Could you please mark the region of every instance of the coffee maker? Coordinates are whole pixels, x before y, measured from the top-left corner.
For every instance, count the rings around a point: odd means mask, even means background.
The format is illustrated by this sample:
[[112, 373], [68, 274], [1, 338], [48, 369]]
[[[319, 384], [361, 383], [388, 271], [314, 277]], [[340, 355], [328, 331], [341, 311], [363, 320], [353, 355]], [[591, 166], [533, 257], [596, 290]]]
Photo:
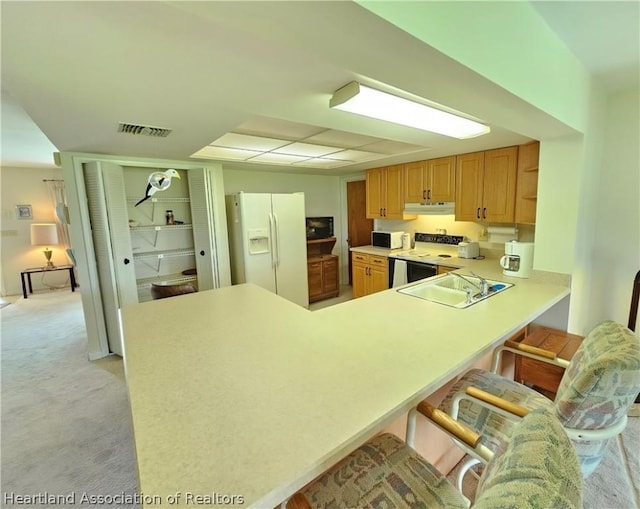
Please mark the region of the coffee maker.
[[534, 243], [530, 242], [524, 242], [512, 241], [505, 243], [505, 255], [500, 258], [500, 265], [503, 267], [503, 275], [524, 278], [528, 278], [532, 271], [533, 263]]

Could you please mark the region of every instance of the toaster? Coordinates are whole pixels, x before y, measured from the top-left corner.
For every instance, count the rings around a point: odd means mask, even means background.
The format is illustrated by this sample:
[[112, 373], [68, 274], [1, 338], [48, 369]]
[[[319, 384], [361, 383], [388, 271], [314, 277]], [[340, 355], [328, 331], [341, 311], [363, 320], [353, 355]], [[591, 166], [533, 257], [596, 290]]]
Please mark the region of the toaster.
[[476, 258], [479, 254], [479, 242], [459, 242], [458, 245], [458, 258]]

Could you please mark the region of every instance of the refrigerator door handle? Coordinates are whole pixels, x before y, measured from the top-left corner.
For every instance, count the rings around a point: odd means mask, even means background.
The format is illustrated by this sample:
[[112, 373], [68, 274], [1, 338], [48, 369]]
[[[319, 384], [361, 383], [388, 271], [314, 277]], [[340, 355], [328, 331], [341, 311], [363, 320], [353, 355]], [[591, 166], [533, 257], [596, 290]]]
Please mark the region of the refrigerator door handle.
[[279, 244], [280, 238], [280, 234], [279, 229], [278, 218], [277, 214], [273, 213], [275, 232], [275, 265], [277, 268], [280, 264]]
[[270, 234], [271, 240], [270, 238], [271, 243], [270, 247], [271, 261], [272, 268], [275, 269], [276, 265], [276, 259], [274, 254], [275, 250], [275, 238], [274, 219], [274, 215], [271, 213], [269, 213], [269, 224]]

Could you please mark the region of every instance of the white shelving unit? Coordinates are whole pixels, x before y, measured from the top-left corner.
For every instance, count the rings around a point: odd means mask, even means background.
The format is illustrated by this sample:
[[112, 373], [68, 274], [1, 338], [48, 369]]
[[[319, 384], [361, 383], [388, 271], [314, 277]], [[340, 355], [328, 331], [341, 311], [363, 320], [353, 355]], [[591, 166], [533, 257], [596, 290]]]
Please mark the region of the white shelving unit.
[[[193, 283], [198, 288], [196, 275], [184, 276], [183, 271], [194, 272], [196, 265], [189, 180], [189, 174], [185, 171], [178, 171], [180, 178], [173, 178], [169, 187], [136, 206], [146, 189], [149, 176], [153, 171], [146, 168], [134, 168], [124, 167], [123, 171], [130, 236], [139, 302], [151, 300], [150, 287], [151, 283], [162, 284], [177, 284], [187, 282]], [[172, 211], [175, 220], [179, 224], [167, 224], [166, 214], [168, 210]]]

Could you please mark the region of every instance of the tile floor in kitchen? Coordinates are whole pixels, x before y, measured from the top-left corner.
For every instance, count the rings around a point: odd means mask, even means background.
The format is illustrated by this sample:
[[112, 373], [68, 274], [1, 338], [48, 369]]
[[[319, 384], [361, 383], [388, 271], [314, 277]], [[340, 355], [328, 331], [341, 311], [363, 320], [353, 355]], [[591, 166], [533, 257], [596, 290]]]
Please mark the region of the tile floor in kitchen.
[[349, 285], [340, 285], [340, 293], [338, 297], [332, 298], [310, 303], [309, 308], [310, 311], [313, 311], [344, 302], [352, 299], [352, 287]]

